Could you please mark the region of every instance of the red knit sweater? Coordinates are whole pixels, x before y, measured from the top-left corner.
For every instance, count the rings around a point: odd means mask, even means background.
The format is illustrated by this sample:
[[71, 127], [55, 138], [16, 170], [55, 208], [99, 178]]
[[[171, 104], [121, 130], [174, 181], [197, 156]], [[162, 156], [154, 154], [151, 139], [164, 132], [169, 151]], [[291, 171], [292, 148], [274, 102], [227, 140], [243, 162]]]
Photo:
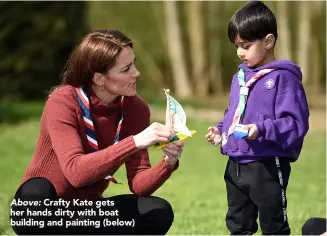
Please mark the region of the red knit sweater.
[[69, 86], [64, 86], [55, 90], [49, 97], [46, 103], [41, 120], [40, 134], [34, 155], [21, 182], [34, 177], [44, 177], [50, 180], [54, 185], [58, 196], [68, 199], [74, 198], [87, 199], [101, 198], [104, 191], [108, 186], [108, 181], [104, 179], [107, 175], [113, 175], [120, 166], [125, 163], [129, 187], [133, 193], [144, 196], [150, 195], [160, 187], [169, 177], [173, 170], [168, 169], [163, 159], [158, 164], [151, 168], [147, 150], [137, 150], [132, 136], [145, 129], [150, 123], [150, 113], [148, 105], [139, 97], [124, 97], [124, 118], [120, 135], [120, 140], [116, 145], [112, 145], [120, 117], [120, 108], [119, 103], [107, 105], [100, 101], [90, 87], [88, 91], [91, 105], [91, 112], [96, 132], [98, 144], [101, 150], [92, 153], [88, 145], [85, 132], [85, 128], [80, 107], [73, 87]]

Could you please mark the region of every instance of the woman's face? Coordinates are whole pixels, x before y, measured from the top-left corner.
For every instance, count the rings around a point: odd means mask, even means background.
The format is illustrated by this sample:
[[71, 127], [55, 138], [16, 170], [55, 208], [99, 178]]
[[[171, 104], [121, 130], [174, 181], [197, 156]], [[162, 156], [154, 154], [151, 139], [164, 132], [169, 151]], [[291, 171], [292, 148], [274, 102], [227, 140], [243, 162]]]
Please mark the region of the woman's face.
[[104, 87], [106, 91], [112, 95], [121, 96], [136, 96], [136, 87], [137, 77], [140, 76], [140, 72], [136, 69], [135, 64], [136, 59], [132, 48], [128, 46], [123, 48], [117, 59], [114, 67], [109, 70], [107, 74], [104, 75]]

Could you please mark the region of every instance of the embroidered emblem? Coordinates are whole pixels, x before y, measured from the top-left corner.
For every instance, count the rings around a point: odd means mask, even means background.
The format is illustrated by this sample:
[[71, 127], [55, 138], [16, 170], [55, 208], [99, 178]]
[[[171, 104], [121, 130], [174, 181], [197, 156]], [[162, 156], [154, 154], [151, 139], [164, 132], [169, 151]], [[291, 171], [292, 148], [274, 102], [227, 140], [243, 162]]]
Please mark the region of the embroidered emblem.
[[274, 88], [275, 84], [275, 81], [272, 79], [268, 79], [265, 83], [264, 85], [266, 89], [270, 89]]

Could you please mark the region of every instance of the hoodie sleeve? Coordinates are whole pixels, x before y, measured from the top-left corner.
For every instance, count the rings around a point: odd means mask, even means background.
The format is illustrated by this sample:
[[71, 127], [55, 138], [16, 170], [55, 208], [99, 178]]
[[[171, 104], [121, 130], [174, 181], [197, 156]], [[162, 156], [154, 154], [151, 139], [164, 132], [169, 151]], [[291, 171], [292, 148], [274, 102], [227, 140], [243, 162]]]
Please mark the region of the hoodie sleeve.
[[291, 149], [296, 147], [301, 144], [309, 128], [309, 113], [307, 101], [304, 89], [301, 81], [290, 72], [286, 71], [279, 75], [277, 95], [275, 101], [275, 115], [277, 119], [273, 120], [271, 119], [267, 119], [260, 123], [256, 124], [259, 131], [259, 136], [262, 136], [266, 140], [274, 142], [280, 145], [284, 149]]
[[218, 129], [220, 134], [222, 134], [222, 130], [224, 119], [222, 119], [222, 120], [218, 122], [216, 126]]
[[217, 123], [216, 126], [218, 129], [220, 134], [222, 134], [222, 130], [224, 122], [225, 116], [225, 115], [228, 111], [228, 108], [227, 108], [224, 113], [224, 118]]

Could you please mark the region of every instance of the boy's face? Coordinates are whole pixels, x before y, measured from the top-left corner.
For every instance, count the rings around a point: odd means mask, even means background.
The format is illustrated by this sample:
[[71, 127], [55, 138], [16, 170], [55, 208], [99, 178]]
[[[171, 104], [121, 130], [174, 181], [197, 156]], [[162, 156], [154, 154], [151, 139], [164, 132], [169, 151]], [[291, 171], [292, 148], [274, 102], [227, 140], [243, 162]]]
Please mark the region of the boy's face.
[[236, 38], [234, 43], [237, 50], [237, 54], [238, 56], [247, 67], [251, 68], [255, 68], [260, 66], [264, 64], [265, 59], [267, 58], [268, 52], [268, 51], [266, 47], [266, 41], [265, 39], [252, 41], [253, 42], [245, 41], [239, 37], [239, 34]]

